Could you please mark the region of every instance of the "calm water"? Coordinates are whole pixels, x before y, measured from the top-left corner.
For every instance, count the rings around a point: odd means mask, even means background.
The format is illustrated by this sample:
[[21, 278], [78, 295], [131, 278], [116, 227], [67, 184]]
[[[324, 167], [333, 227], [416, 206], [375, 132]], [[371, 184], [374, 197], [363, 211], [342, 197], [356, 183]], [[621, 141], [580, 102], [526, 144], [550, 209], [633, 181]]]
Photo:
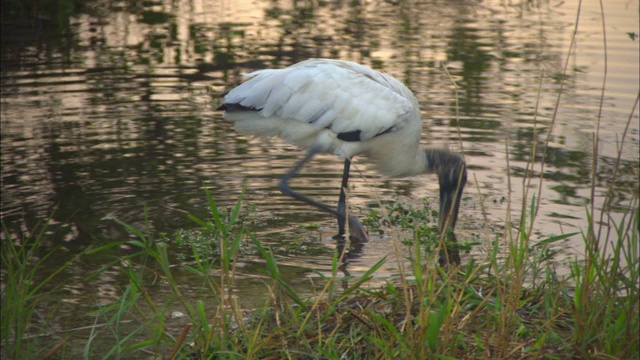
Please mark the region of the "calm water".
[[[507, 181], [511, 178], [513, 204], [519, 206], [532, 143], [543, 144], [551, 131], [535, 237], [582, 230], [594, 171], [597, 199], [604, 199], [627, 120], [631, 116], [612, 202], [617, 211], [627, 208], [638, 189], [639, 111], [631, 112], [639, 91], [638, 0], [607, 0], [605, 8], [607, 58], [604, 53], [602, 20], [598, 1], [583, 1], [575, 47], [569, 51], [578, 8], [577, 1], [505, 1], [405, 2], [299, 1], [198, 1], [150, 2], [148, 6], [105, 1], [83, 6], [68, 18], [53, 15], [48, 19], [3, 18], [2, 35], [1, 125], [2, 137], [2, 220], [16, 234], [52, 216], [49, 244], [62, 243], [60, 262], [85, 248], [131, 237], [113, 218], [144, 228], [146, 208], [149, 230], [158, 236], [165, 233], [176, 260], [187, 249], [170, 242], [176, 229], [195, 227], [186, 214], [207, 217], [206, 186], [222, 209], [233, 205], [246, 184], [245, 204], [256, 207], [252, 215], [259, 238], [277, 249], [296, 246], [299, 250], [281, 257], [295, 286], [307, 287], [310, 266], [326, 272], [334, 250], [335, 220], [279, 194], [275, 181], [304, 153], [275, 139], [266, 140], [240, 137], [222, 120], [217, 96], [242, 79], [241, 75], [254, 69], [286, 66], [311, 57], [329, 57], [360, 62], [398, 77], [414, 91], [422, 106], [424, 124], [423, 143], [465, 152], [471, 175], [459, 221], [459, 238], [493, 240], [507, 218]], [[431, 176], [389, 180], [378, 176], [369, 165], [357, 161], [351, 188], [353, 211], [364, 216], [379, 200], [417, 207], [425, 196], [437, 201], [437, 181]], [[114, 300], [123, 279], [115, 270], [89, 282], [82, 278], [104, 259], [86, 259], [69, 269], [63, 312]], [[306, 193], [331, 204], [337, 200], [342, 163], [331, 155], [316, 158], [292, 184]], [[354, 249], [348, 268], [355, 275], [394, 250], [391, 236], [383, 234], [361, 249]], [[242, 301], [260, 303], [263, 297], [250, 286], [237, 290]], [[566, 256], [582, 252], [579, 236], [564, 243]], [[594, 155], [593, 143], [602, 96], [599, 154]], [[377, 275], [383, 280], [397, 274], [394, 260]], [[563, 92], [554, 127], [550, 127], [559, 93]], [[484, 246], [479, 246], [466, 256], [484, 257]], [[184, 284], [199, 283], [178, 270]], [[539, 174], [542, 157], [539, 153], [532, 172]], [[185, 285], [185, 292], [198, 296], [201, 290]], [[246, 261], [247, 274], [255, 272], [255, 263]], [[263, 282], [247, 276], [247, 284]], [[602, 97], [605, 64], [608, 70]], [[561, 75], [568, 56], [567, 75]], [[457, 102], [452, 80], [458, 84]]]

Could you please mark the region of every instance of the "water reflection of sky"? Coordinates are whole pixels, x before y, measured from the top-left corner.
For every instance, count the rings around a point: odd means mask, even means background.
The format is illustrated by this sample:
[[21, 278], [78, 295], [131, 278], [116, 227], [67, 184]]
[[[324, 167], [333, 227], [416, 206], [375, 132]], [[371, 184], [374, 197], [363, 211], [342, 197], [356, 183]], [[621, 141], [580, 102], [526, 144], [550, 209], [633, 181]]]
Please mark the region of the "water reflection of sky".
[[[421, 104], [425, 126], [423, 142], [465, 151], [472, 173], [461, 216], [461, 233], [470, 237], [479, 234], [485, 211], [489, 222], [502, 225], [507, 218], [507, 153], [509, 160], [513, 203], [519, 204], [523, 194], [522, 176], [539, 173], [543, 153], [538, 153], [532, 170], [529, 164], [532, 142], [542, 149], [547, 138], [558, 95], [564, 80], [560, 105], [546, 152], [545, 179], [536, 229], [540, 236], [577, 230], [585, 226], [584, 204], [589, 197], [593, 166], [593, 138], [599, 111], [604, 65], [602, 27], [598, 4], [583, 4], [575, 49], [568, 51], [578, 6], [573, 2], [543, 1], [509, 5], [501, 1], [476, 3], [458, 2], [366, 2], [183, 1], [144, 6], [105, 2], [85, 5], [66, 25], [38, 24], [41, 30], [16, 26], [11, 33], [3, 28], [2, 73], [2, 218], [16, 229], [28, 227], [53, 214], [58, 230], [70, 244], [89, 244], [125, 236], [122, 230], [104, 217], [111, 216], [142, 226], [146, 205], [151, 227], [161, 233], [192, 226], [185, 213], [207, 214], [202, 185], [208, 187], [222, 206], [232, 205], [246, 182], [246, 201], [257, 207], [258, 230], [282, 243], [301, 237], [323, 242], [330, 258], [334, 221], [280, 195], [275, 188], [275, 181], [302, 153], [278, 141], [241, 138], [220, 117], [206, 87], [220, 94], [240, 80], [240, 75], [257, 68], [282, 67], [310, 57], [331, 57], [361, 62], [399, 78], [414, 90]], [[638, 35], [637, 1], [608, 1], [606, 7], [608, 75], [602, 105], [596, 193], [600, 208], [615, 165], [617, 147], [638, 92]], [[361, 162], [351, 189], [355, 211], [362, 214], [379, 199], [418, 204], [421, 197], [437, 197], [437, 185], [432, 177], [392, 180], [383, 179]], [[612, 203], [619, 208], [627, 207], [638, 186], [638, 113], [636, 109], [628, 132]], [[312, 163], [295, 185], [324, 201], [336, 201], [341, 164], [329, 156]], [[387, 238], [366, 249], [358, 265], [364, 268], [392, 250]], [[306, 223], [321, 224], [320, 230], [303, 230]], [[570, 62], [565, 78], [561, 73], [568, 53]], [[456, 100], [452, 79], [459, 85]], [[300, 263], [312, 261], [300, 255]], [[579, 238], [570, 245], [579, 248]]]

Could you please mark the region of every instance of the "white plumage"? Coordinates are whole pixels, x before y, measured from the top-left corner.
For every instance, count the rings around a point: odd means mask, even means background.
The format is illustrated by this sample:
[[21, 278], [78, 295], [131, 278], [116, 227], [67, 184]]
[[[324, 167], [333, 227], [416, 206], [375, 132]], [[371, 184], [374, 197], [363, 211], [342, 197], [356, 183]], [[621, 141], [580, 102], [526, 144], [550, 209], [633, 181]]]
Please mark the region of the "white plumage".
[[[260, 70], [244, 75], [248, 80], [225, 95], [225, 104], [237, 104], [245, 108], [258, 111], [226, 111], [225, 118], [234, 121], [238, 133], [267, 137], [276, 136], [304, 148], [318, 147], [321, 152], [333, 153], [344, 159], [359, 155], [365, 155], [374, 162], [382, 173], [389, 176], [405, 176], [423, 172], [410, 164], [415, 161], [399, 161], [406, 157], [398, 154], [417, 154], [422, 125], [417, 101], [409, 89], [399, 81], [387, 75], [352, 62], [324, 59], [311, 59], [280, 70]], [[357, 137], [357, 141], [342, 141], [340, 137], [351, 139]]]
[[[256, 71], [245, 75], [246, 81], [227, 93], [220, 109], [225, 110], [224, 118], [235, 122], [235, 128], [239, 133], [267, 137], [275, 136], [309, 150], [309, 154], [281, 181], [280, 187], [283, 192], [338, 216], [341, 236], [344, 232], [344, 189], [347, 183], [350, 158], [359, 155], [365, 156], [372, 161], [383, 174], [394, 177], [411, 175], [427, 172], [436, 172], [440, 175], [441, 193], [441, 212], [453, 207], [455, 211], [449, 225], [455, 226], [460, 194], [466, 180], [466, 168], [460, 156], [441, 150], [429, 149], [423, 150], [419, 145], [422, 126], [418, 102], [410, 90], [403, 84], [391, 76], [352, 62], [327, 59], [310, 59], [283, 69], [269, 69]], [[288, 188], [287, 181], [317, 152], [333, 153], [345, 160], [345, 170], [340, 200], [337, 211], [297, 193]], [[358, 220], [349, 218], [351, 229], [362, 233], [356, 235], [366, 242], [367, 236]], [[443, 199], [443, 187], [450, 193], [451, 182], [455, 186], [454, 199]], [[451, 200], [449, 204], [443, 204], [444, 200]]]

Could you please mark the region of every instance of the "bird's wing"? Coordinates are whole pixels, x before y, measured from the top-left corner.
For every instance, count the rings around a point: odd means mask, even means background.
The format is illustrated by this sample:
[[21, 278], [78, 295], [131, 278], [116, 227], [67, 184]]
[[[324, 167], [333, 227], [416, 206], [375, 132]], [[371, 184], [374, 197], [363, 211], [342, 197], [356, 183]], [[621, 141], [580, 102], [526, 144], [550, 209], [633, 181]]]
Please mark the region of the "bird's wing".
[[320, 129], [328, 128], [337, 134], [338, 138], [347, 141], [367, 140], [381, 134], [395, 131], [411, 121], [419, 110], [414, 95], [401, 82], [387, 75], [355, 63], [342, 61], [323, 59], [311, 59], [281, 70], [266, 69], [247, 74], [248, 80], [225, 95], [225, 107], [231, 109], [259, 111], [261, 116], [293, 119], [311, 124]]

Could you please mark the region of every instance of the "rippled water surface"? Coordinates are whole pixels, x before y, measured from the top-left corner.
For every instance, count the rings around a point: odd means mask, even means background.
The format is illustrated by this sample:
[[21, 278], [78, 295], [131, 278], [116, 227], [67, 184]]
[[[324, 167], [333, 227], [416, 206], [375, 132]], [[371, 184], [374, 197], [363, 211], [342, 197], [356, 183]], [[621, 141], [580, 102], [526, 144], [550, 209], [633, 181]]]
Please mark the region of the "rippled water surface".
[[[275, 139], [256, 139], [238, 136], [217, 110], [220, 95], [241, 81], [241, 75], [256, 69], [286, 66], [311, 57], [329, 57], [359, 62], [393, 75], [409, 86], [420, 101], [424, 125], [422, 143], [464, 152], [471, 172], [461, 211], [457, 238], [490, 241], [508, 218], [509, 197], [517, 217], [526, 174], [540, 175], [545, 141], [549, 138], [539, 210], [534, 229], [537, 238], [585, 229], [585, 206], [595, 178], [596, 199], [603, 199], [615, 168], [621, 139], [625, 138], [611, 205], [620, 215], [638, 189], [638, 110], [633, 110], [639, 91], [638, 0], [605, 1], [605, 30], [598, 1], [582, 1], [574, 47], [570, 47], [578, 13], [578, 1], [362, 1], [192, 1], [126, 2], [96, 1], [75, 8], [75, 14], [24, 19], [3, 14], [1, 91], [2, 171], [2, 220], [15, 235], [51, 217], [49, 244], [61, 244], [59, 261], [64, 262], [80, 251], [133, 236], [112, 219], [116, 218], [167, 239], [177, 266], [188, 248], [177, 245], [175, 231], [197, 227], [186, 214], [207, 218], [206, 187], [222, 209], [233, 206], [245, 186], [244, 205], [259, 239], [277, 249], [295, 248], [280, 257], [290, 281], [301, 290], [308, 286], [309, 266], [327, 272], [334, 252], [335, 219], [279, 194], [275, 182], [304, 152]], [[429, 175], [404, 179], [385, 179], [356, 158], [350, 192], [352, 211], [362, 217], [381, 202], [416, 207], [427, 197], [437, 201], [437, 180]], [[106, 273], [87, 282], [83, 277], [104, 259], [88, 259], [72, 265], [65, 303], [71, 313], [77, 307], [111, 302], [118, 294], [122, 275]], [[337, 200], [342, 166], [341, 161], [329, 155], [316, 158], [292, 184], [297, 189], [333, 205]], [[386, 255], [395, 253], [390, 231], [352, 252], [347, 269], [355, 276]], [[240, 299], [251, 305], [266, 298], [249, 285], [263, 282], [250, 276], [258, 265], [248, 259], [245, 265], [247, 286], [237, 290]], [[579, 235], [565, 242], [565, 257], [582, 252]], [[178, 272], [187, 293], [200, 294], [191, 276]], [[391, 261], [377, 275], [381, 280], [396, 276], [395, 262]], [[487, 253], [481, 244], [464, 256], [481, 258]], [[539, 148], [532, 170], [528, 163], [533, 144]], [[599, 124], [600, 143], [594, 156], [594, 136]], [[529, 195], [538, 193], [533, 180]]]

